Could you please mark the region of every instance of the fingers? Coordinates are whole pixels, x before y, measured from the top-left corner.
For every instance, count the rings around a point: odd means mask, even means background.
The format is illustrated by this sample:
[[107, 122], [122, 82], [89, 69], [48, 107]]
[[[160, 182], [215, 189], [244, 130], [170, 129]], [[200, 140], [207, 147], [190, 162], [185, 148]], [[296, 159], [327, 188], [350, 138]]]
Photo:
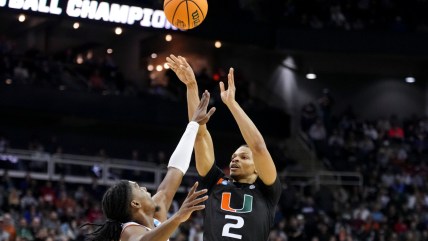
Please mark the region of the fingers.
[[208, 191], [207, 189], [203, 189], [198, 191], [195, 191], [198, 185], [198, 182], [196, 182], [191, 189], [188, 194], [185, 201], [184, 200], [185, 206], [193, 206], [205, 201], [206, 200], [208, 199], [208, 196], [206, 195], [202, 197], [199, 196], [206, 194]]
[[171, 58], [167, 57], [166, 58], [167, 63], [171, 69], [175, 66], [175, 64]]
[[195, 198], [208, 192], [208, 190], [207, 189], [203, 189], [201, 190], [195, 191], [198, 185], [198, 182], [196, 182], [189, 192], [188, 198], [191, 199], [195, 199]]
[[[203, 189], [192, 193], [191, 195], [186, 198], [186, 206], [193, 206], [205, 201], [208, 199], [208, 196], [203, 194], [205, 194], [209, 191], [207, 189]], [[201, 198], [201, 195], [205, 195], [203, 196]], [[189, 193], [190, 195], [190, 192]]]
[[174, 72], [178, 67], [178, 66], [176, 62], [170, 58], [168, 57], [166, 57], [166, 59], [167, 63], [171, 70], [172, 69]]
[[230, 68], [228, 76], [228, 88], [235, 87], [234, 78], [234, 69], [232, 68]]
[[225, 91], [224, 84], [223, 82], [219, 82], [220, 92], [224, 92]]
[[192, 187], [188, 193], [187, 197], [189, 197], [195, 193], [195, 191], [198, 186], [198, 182], [195, 182], [195, 183]]
[[196, 190], [198, 186], [198, 182], [195, 182], [195, 183], [190, 190], [179, 211], [180, 215], [182, 215], [182, 221], [183, 221], [187, 220], [190, 216], [191, 213], [198, 210], [202, 210], [206, 207], [202, 203], [206, 201], [208, 197], [209, 196], [205, 195], [208, 191], [207, 189], [204, 189], [197, 191]]
[[168, 57], [166, 57], [166, 60], [171, 69], [173, 69], [173, 70], [177, 68], [181, 65], [181, 63], [180, 59], [179, 59], [174, 55], [172, 54]]
[[204, 196], [203, 196], [194, 200], [190, 201], [188, 204], [190, 207], [195, 206], [206, 201], [208, 198], [208, 196], [206, 195]]
[[209, 191], [206, 189], [200, 189], [202, 190], [195, 191], [193, 195], [198, 196], [202, 195], [207, 193]]
[[189, 65], [184, 57], [180, 56], [177, 57], [181, 60], [181, 63], [186, 67], [190, 66]]
[[189, 208], [191, 212], [192, 212], [205, 209], [205, 205], [196, 205], [198, 206], [194, 206]]
[[208, 102], [210, 97], [210, 95], [208, 91], [206, 89], [202, 95], [201, 102]]
[[181, 61], [179, 61], [181, 60], [174, 55], [172, 53], [170, 56], [173, 61], [180, 64]]
[[208, 119], [213, 115], [216, 110], [215, 106], [214, 108], [213, 106], [209, 111], [207, 115], [206, 115]]
[[209, 93], [210, 92], [205, 91], [202, 96], [201, 100], [198, 106], [198, 109], [205, 109], [205, 111], [208, 105], [210, 96]]
[[210, 98], [210, 94], [206, 89], [203, 94], [204, 104], [204, 105], [208, 106], [208, 105]]

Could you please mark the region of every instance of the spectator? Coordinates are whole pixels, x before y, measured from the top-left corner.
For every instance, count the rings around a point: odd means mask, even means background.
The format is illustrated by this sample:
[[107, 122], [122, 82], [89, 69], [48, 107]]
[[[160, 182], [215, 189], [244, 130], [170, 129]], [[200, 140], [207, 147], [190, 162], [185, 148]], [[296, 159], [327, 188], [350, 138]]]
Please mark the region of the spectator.
[[[11, 211], [16, 211], [20, 210], [20, 190], [19, 192], [16, 188], [12, 187], [9, 191], [8, 200], [8, 204], [10, 212]], [[8, 220], [9, 221], [6, 216], [4, 218], [6, 224]]]
[[34, 240], [34, 238], [33, 234], [28, 226], [28, 223], [26, 219], [24, 218], [22, 218], [19, 220], [19, 224], [17, 228], [17, 241], [18, 239], [18, 238], [23, 240], [32, 241]]
[[21, 210], [26, 210], [33, 206], [37, 207], [38, 203], [38, 202], [33, 195], [33, 191], [31, 189], [27, 189], [25, 195], [22, 197], [20, 202]]
[[45, 185], [40, 188], [41, 204], [48, 207], [52, 207], [54, 204], [56, 200], [55, 191], [52, 186], [52, 182], [48, 180], [48, 181], [45, 182]]
[[15, 241], [16, 237], [16, 228], [15, 223], [10, 213], [5, 213], [3, 216], [3, 230], [9, 234], [9, 241]]

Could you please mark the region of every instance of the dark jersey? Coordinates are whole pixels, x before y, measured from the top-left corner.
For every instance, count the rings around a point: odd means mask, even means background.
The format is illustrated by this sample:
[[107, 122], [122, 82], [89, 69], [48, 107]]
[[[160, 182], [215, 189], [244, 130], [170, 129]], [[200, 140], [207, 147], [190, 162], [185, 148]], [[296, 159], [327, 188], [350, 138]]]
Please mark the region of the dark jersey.
[[270, 230], [273, 225], [275, 212], [275, 208], [279, 200], [282, 189], [278, 176], [272, 185], [266, 186], [259, 178], [252, 184], [234, 182], [228, 179], [222, 171], [215, 164], [206, 176], [201, 179], [201, 188], [207, 188], [209, 197], [206, 203], [206, 207], [204, 211], [204, 241], [224, 241], [228, 240], [261, 241], [267, 241]]

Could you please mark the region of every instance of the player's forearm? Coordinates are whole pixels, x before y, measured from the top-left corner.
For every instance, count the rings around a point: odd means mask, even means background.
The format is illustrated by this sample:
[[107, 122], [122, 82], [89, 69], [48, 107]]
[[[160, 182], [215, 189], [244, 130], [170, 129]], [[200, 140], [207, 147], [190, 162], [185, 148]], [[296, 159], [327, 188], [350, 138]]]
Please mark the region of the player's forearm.
[[247, 145], [248, 145], [253, 152], [258, 152], [266, 149], [265, 141], [261, 134], [253, 122], [245, 112], [240, 106], [238, 102], [234, 101], [228, 105], [227, 105], [233, 116]]
[[195, 154], [196, 168], [200, 176], [206, 176], [206, 175], [209, 171], [214, 163], [214, 152], [213, 143], [209, 132], [205, 128], [205, 131], [201, 133], [198, 133], [195, 143]]
[[197, 122], [191, 120], [187, 126], [185, 131], [182, 136], [177, 146], [171, 156], [168, 163], [168, 171], [165, 177], [158, 187], [157, 193], [154, 198], [159, 196], [159, 198], [165, 205], [166, 209], [169, 209], [172, 199], [176, 192], [181, 182], [183, 176], [187, 171], [191, 160], [193, 149], [199, 126]]
[[[196, 167], [198, 172], [200, 176], [205, 176], [208, 172], [213, 164], [214, 160], [214, 155], [212, 139], [206, 125], [200, 125], [196, 139], [195, 144], [195, 155]], [[187, 94], [188, 112], [189, 119], [191, 119], [198, 106], [200, 101], [197, 83], [192, 83], [186, 85], [187, 90]]]
[[263, 137], [255, 125], [244, 111], [236, 101], [233, 101], [228, 107], [235, 119], [238, 125], [242, 135], [245, 141], [250, 148], [253, 154], [253, 158], [256, 170], [257, 170], [259, 178], [267, 185], [273, 184], [277, 177], [276, 167], [268, 150]]
[[182, 181], [183, 177], [183, 172], [178, 169], [170, 167], [164, 179], [160, 185], [156, 193], [153, 197], [153, 200], [159, 205], [160, 209], [159, 211], [155, 213], [155, 218], [162, 222], [164, 222], [167, 218], [167, 213], [172, 203], [172, 201]]
[[200, 102], [198, 88], [196, 81], [194, 82], [192, 82], [186, 85], [187, 91], [187, 99], [188, 115], [189, 121], [190, 121]]

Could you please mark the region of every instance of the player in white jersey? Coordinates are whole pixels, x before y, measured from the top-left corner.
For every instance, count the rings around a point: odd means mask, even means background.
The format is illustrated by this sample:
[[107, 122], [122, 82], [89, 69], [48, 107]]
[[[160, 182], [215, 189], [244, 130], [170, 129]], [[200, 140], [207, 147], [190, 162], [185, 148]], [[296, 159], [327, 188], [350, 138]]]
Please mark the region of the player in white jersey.
[[174, 196], [179, 187], [183, 177], [187, 170], [190, 162], [194, 143], [199, 126], [207, 123], [209, 119], [216, 109], [212, 107], [207, 114], [207, 108], [209, 101], [209, 95], [208, 93], [203, 96], [202, 100], [185, 131], [169, 161], [167, 174], [159, 186], [155, 195], [152, 197], [145, 187], [141, 187], [135, 182], [123, 180], [109, 188], [103, 196], [102, 203], [103, 213], [107, 219], [105, 223], [100, 225], [96, 224], [86, 224], [89, 225], [95, 225], [99, 227], [85, 238], [89, 241], [133, 241], [152, 240], [167, 241], [180, 224], [188, 219], [194, 210], [202, 210], [205, 206], [202, 204], [207, 198], [206, 194], [207, 190], [196, 191], [198, 183], [194, 184], [180, 208], [173, 216], [167, 219], [167, 212], [172, 202]]

